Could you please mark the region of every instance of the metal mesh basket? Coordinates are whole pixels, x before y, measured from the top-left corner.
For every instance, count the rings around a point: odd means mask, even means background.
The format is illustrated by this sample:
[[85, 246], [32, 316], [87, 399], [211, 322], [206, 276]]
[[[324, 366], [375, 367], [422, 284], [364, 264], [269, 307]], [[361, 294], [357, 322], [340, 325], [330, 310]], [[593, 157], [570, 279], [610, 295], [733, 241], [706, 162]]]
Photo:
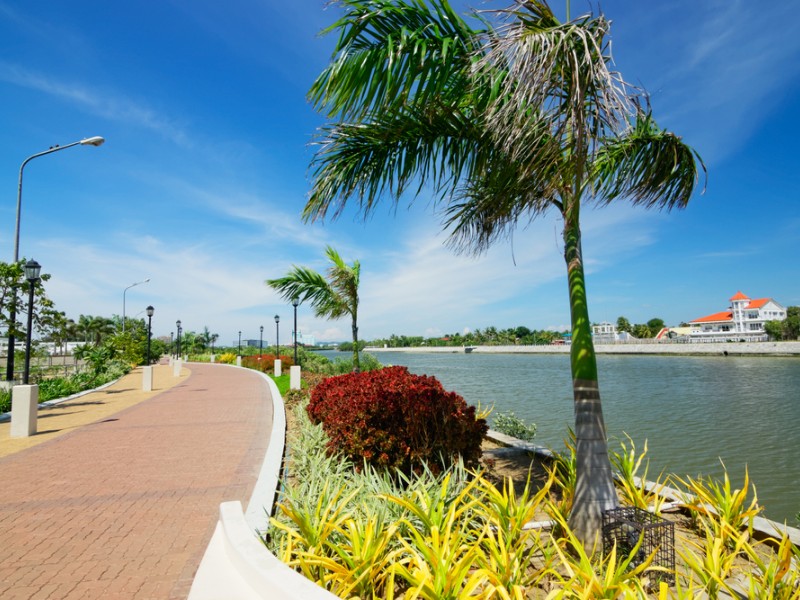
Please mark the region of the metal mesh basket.
[[651, 554], [655, 553], [651, 567], [663, 567], [667, 571], [655, 570], [648, 573], [652, 579], [673, 585], [675, 577], [675, 543], [674, 524], [643, 509], [632, 507], [621, 507], [603, 512], [603, 536], [604, 552], [609, 553], [616, 542], [618, 555], [631, 553], [641, 538], [642, 542], [635, 556], [631, 562], [632, 567], [642, 564]]

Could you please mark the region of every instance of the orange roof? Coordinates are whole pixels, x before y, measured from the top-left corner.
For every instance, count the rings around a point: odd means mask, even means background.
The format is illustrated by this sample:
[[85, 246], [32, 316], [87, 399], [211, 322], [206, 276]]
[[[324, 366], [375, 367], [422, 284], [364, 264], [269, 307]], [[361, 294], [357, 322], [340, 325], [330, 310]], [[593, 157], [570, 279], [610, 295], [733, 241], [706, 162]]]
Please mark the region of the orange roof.
[[734, 296], [730, 298], [730, 301], [745, 300], [749, 300], [749, 298], [740, 291], [737, 291], [737, 292]]
[[692, 323], [715, 322], [732, 321], [733, 316], [731, 311], [725, 311], [713, 314], [690, 321]]
[[763, 298], [761, 299], [751, 300], [750, 304], [747, 307], [747, 309], [754, 309], [761, 308], [771, 300], [770, 298]]

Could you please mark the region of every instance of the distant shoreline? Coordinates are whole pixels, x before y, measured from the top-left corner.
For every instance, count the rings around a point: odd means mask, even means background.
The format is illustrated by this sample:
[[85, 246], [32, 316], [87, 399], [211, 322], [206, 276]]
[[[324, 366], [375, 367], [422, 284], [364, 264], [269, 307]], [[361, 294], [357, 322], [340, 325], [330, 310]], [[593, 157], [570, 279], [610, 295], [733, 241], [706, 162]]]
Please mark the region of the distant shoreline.
[[[800, 356], [800, 341], [790, 341], [786, 342], [666, 343], [635, 344], [637, 343], [603, 344], [595, 344], [595, 351], [599, 354], [617, 354], [693, 356]], [[486, 354], [569, 354], [570, 345], [521, 345], [515, 346], [420, 347], [386, 348], [378, 347], [366, 347], [363, 351], [375, 353], [394, 352], [417, 353], [463, 353]]]

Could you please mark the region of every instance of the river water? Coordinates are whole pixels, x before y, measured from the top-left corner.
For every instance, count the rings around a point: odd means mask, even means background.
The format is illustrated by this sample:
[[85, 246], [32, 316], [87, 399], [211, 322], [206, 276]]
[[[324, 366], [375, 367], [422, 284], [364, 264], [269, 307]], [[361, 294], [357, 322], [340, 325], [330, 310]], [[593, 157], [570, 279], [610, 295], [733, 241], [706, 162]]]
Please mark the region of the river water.
[[[610, 448], [619, 449], [618, 440], [628, 433], [640, 450], [647, 439], [650, 461], [649, 479], [655, 479], [660, 472], [721, 477], [723, 461], [735, 487], [741, 487], [746, 467], [768, 518], [796, 525], [795, 516], [800, 510], [800, 358], [774, 357], [691, 357], [633, 355], [618, 356], [600, 355], [598, 359], [600, 386]], [[406, 365], [411, 372], [436, 376], [446, 389], [458, 392], [471, 404], [492, 405], [500, 412], [511, 411], [537, 426], [536, 444], [562, 450], [568, 427], [573, 423], [571, 380], [568, 355], [451, 354], [383, 352], [374, 354], [385, 365]]]

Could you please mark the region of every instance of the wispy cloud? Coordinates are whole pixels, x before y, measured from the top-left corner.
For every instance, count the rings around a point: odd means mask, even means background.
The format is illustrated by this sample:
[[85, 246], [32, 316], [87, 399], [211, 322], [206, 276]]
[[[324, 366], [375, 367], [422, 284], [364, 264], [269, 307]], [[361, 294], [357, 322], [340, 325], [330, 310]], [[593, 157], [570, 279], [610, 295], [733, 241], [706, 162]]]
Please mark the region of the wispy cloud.
[[38, 91], [71, 103], [99, 117], [135, 125], [158, 134], [185, 148], [193, 147], [193, 143], [189, 135], [179, 124], [151, 108], [114, 94], [97, 86], [88, 86], [84, 84], [64, 81], [54, 77], [27, 69], [19, 65], [0, 61], [0, 80], [18, 86]]

